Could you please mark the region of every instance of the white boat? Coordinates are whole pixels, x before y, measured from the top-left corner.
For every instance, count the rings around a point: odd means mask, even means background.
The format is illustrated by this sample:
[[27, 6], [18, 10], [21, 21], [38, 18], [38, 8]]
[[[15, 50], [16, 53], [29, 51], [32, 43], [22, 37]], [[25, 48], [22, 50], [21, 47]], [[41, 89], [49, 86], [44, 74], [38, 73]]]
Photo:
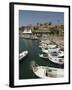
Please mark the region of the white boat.
[[51, 49], [56, 48], [57, 45], [55, 44], [51, 44], [53, 45], [49, 44], [48, 47], [49, 48]]
[[26, 50], [27, 51], [23, 51], [23, 52], [19, 54], [19, 60], [20, 60], [28, 55], [28, 51]]
[[58, 52], [60, 49], [61, 48], [48, 48], [48, 52]]
[[58, 52], [60, 53], [56, 52], [52, 52], [47, 54], [48, 53], [39, 54], [40, 57], [43, 58], [47, 59], [53, 62], [54, 63], [59, 64], [61, 64], [59, 65], [64, 64], [64, 55], [63, 51]]
[[60, 78], [64, 77], [64, 69], [54, 68], [46, 66], [33, 66], [32, 69], [33, 73], [38, 77], [43, 78]]
[[58, 57], [64, 57], [64, 51], [58, 51]]
[[39, 54], [39, 57], [43, 58], [47, 58], [48, 60], [48, 54]]
[[64, 55], [64, 51], [57, 51], [49, 52], [48, 50], [44, 49], [42, 49], [42, 52], [45, 54], [49, 54], [53, 57], [63, 57]]
[[61, 53], [54, 53], [56, 54], [49, 53], [48, 55], [48, 59], [53, 62], [61, 65], [62, 64], [64, 64], [64, 56], [63, 52]]
[[50, 42], [50, 40], [42, 40], [41, 39], [40, 44], [49, 44]]
[[43, 46], [41, 45], [39, 45], [39, 48], [43, 48]]
[[47, 51], [48, 47], [49, 46], [45, 46], [39, 45], [39, 48], [44, 49], [46, 49]]
[[60, 51], [60, 48], [50, 49], [46, 49], [42, 48], [42, 52], [44, 53], [48, 53], [46, 54], [51, 53], [55, 53], [53, 52], [57, 53], [58, 56], [63, 56], [64, 55], [64, 51]]
[[38, 47], [42, 48], [42, 52], [46, 53], [51, 52], [57, 51], [57, 53], [60, 49], [59, 46], [58, 48], [56, 44], [50, 44], [45, 46], [40, 46]]
[[46, 49], [42, 48], [42, 52], [45, 53], [49, 54], [48, 53], [48, 49]]
[[49, 53], [48, 52], [48, 56], [57, 58], [60, 57], [64, 57], [64, 51], [60, 51], [56, 52], [57, 51]]
[[48, 48], [48, 45], [43, 43], [44, 44], [41, 44], [40, 43], [39, 48]]
[[55, 58], [51, 57], [53, 58], [49, 57], [49, 60], [57, 64], [61, 64], [60, 65], [64, 64], [64, 58]]

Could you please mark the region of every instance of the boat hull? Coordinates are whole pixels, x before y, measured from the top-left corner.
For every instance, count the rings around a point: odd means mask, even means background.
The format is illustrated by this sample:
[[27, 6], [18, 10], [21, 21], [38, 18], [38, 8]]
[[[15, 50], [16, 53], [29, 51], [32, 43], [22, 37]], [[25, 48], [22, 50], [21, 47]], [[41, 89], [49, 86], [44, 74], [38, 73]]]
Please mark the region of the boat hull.
[[[46, 66], [37, 66], [39, 67], [32, 68], [33, 72], [37, 77], [42, 78], [59, 78], [64, 77], [64, 69], [62, 69], [54, 68]], [[45, 73], [47, 72], [47, 74]], [[48, 70], [49, 71], [47, 71], [47, 70]]]

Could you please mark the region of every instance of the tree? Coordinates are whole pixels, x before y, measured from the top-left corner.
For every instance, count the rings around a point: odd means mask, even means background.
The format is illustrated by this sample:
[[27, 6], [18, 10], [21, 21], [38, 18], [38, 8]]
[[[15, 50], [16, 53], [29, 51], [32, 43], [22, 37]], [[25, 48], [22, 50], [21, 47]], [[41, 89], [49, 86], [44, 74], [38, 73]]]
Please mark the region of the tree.
[[50, 32], [51, 34], [55, 34], [59, 35], [59, 31], [57, 27], [57, 26], [50, 28]]
[[38, 30], [40, 28], [36, 26], [37, 27], [33, 27], [33, 30]]
[[18, 28], [20, 29], [18, 30], [23, 31], [25, 27], [23, 26], [22, 26]]
[[64, 25], [61, 25], [61, 29], [65, 30], [64, 29]]
[[40, 26], [44, 25], [40, 23]]
[[51, 23], [50, 21], [48, 25], [52, 25], [52, 21]]
[[47, 21], [46, 23], [45, 21], [44, 26], [47, 27], [48, 25]]

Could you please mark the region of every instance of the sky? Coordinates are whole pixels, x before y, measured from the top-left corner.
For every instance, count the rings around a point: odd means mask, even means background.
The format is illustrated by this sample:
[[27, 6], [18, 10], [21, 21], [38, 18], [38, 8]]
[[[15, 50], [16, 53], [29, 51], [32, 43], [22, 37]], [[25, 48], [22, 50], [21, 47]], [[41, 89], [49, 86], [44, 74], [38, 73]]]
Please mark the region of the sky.
[[30, 24], [35, 25], [37, 24], [35, 23], [43, 23], [48, 22], [46, 23], [51, 22], [54, 24], [64, 24], [64, 13], [62, 12], [56, 12], [42, 11], [32, 11], [28, 10], [30, 11], [26, 10], [20, 10], [19, 13], [19, 27], [24, 26], [26, 26]]

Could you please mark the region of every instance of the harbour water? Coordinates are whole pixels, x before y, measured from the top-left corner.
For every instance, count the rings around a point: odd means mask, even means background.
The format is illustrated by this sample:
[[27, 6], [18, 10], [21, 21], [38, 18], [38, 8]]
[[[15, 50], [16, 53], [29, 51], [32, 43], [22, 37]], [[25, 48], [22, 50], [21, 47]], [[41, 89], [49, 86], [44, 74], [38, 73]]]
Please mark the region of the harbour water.
[[34, 61], [39, 65], [44, 66], [54, 67], [59, 68], [64, 68], [64, 66], [62, 65], [55, 64], [47, 59], [43, 59], [39, 57], [39, 54], [42, 53], [41, 49], [39, 47], [39, 40], [35, 40], [27, 39], [20, 38], [19, 43], [19, 53], [21, 53], [23, 51], [28, 50], [28, 56], [24, 58], [20, 61], [19, 62], [19, 79], [34, 79], [38, 78], [32, 71], [31, 66], [31, 62]]

